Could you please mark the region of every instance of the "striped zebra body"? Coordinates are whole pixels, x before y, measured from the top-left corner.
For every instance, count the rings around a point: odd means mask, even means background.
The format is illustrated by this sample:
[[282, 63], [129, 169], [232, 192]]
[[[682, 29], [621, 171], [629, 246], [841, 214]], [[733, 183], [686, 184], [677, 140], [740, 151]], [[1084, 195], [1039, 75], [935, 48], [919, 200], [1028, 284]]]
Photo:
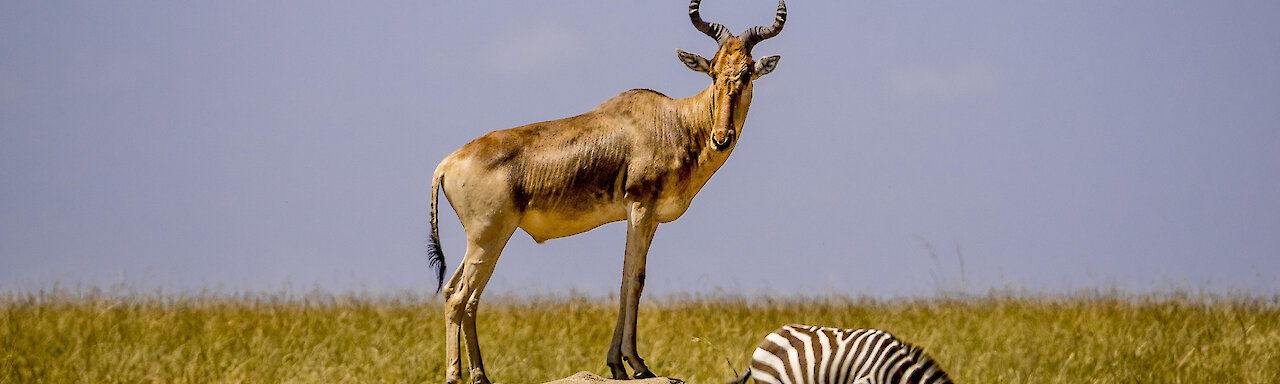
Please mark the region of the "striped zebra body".
[[745, 382], [746, 376], [752, 376], [759, 383], [786, 384], [842, 384], [953, 383], [940, 366], [920, 348], [901, 341], [887, 332], [873, 329], [841, 329], [801, 325], [787, 325], [768, 335], [754, 352], [749, 373], [738, 381]]

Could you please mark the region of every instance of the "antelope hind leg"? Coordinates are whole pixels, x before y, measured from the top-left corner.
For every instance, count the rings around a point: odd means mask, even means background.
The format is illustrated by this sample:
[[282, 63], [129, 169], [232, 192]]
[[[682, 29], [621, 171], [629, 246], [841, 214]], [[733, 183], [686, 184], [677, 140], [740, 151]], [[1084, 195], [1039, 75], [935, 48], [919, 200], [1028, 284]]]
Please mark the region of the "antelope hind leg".
[[461, 353], [460, 349], [461, 337], [460, 323], [462, 314], [455, 312], [450, 304], [456, 294], [463, 271], [460, 265], [443, 292], [447, 311], [445, 316], [446, 328], [446, 382], [450, 384], [459, 384], [461, 379]]
[[468, 238], [467, 251], [454, 276], [451, 280], [446, 300], [447, 320], [447, 346], [446, 351], [449, 364], [447, 368], [446, 377], [449, 383], [458, 383], [460, 379], [460, 360], [458, 328], [461, 328], [461, 338], [465, 339], [470, 369], [470, 383], [490, 384], [483, 366], [475, 321], [477, 313], [480, 295], [492, 274], [503, 249], [516, 227], [518, 218], [497, 215], [481, 225], [467, 226]]

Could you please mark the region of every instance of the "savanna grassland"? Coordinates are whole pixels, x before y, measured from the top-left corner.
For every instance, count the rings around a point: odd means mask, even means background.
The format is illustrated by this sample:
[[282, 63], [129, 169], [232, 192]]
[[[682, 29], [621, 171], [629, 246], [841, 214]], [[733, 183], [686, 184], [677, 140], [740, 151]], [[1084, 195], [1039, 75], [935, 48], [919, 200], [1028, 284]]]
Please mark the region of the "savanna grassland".
[[[1280, 297], [1212, 296], [1184, 294], [1134, 295], [1095, 293], [1052, 296], [1014, 293], [995, 293], [979, 296], [886, 300], [839, 297], [801, 298], [750, 298], [738, 295], [647, 297], [641, 305], [638, 349], [655, 372], [695, 383], [722, 383], [733, 376], [729, 363], [741, 371], [757, 341], [782, 324], [797, 323], [885, 329], [928, 350], [960, 383], [1280, 383]], [[112, 294], [92, 290], [88, 293], [0, 293], [0, 381], [17, 383], [206, 382], [440, 382], [443, 378], [443, 310], [437, 297], [417, 295], [239, 294]], [[479, 322], [486, 366], [494, 379], [509, 384], [541, 383], [585, 370], [607, 375], [604, 358], [617, 312], [614, 300], [576, 296], [511, 298], [494, 296], [482, 303]]]

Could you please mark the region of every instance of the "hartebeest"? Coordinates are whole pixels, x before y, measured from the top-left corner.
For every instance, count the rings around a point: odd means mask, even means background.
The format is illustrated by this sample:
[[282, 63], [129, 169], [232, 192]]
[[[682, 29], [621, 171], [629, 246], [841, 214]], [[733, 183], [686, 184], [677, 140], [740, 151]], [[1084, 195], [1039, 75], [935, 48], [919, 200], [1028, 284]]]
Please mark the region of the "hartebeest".
[[647, 252], [658, 224], [675, 220], [685, 212], [696, 194], [733, 151], [752, 100], [752, 81], [774, 70], [780, 56], [769, 56], [754, 62], [750, 52], [755, 45], [780, 33], [786, 20], [786, 4], [780, 0], [772, 26], [756, 26], [735, 37], [722, 25], [703, 21], [699, 12], [700, 0], [693, 0], [688, 8], [691, 20], [696, 29], [718, 41], [719, 49], [711, 60], [677, 49], [679, 59], [692, 70], [708, 74], [714, 82], [704, 90], [689, 98], [673, 99], [652, 90], [631, 90], [616, 96], [582, 115], [486, 133], [445, 158], [436, 168], [432, 182], [429, 257], [443, 286], [444, 258], [439, 245], [437, 218], [438, 190], [444, 190], [468, 237], [466, 255], [444, 289], [446, 308], [446, 381], [457, 384], [461, 374], [460, 340], [465, 335], [472, 383], [489, 383], [483, 368], [476, 330], [477, 305], [482, 292], [508, 239], [520, 227], [537, 242], [578, 234], [610, 222], [628, 220], [619, 314], [606, 361], [615, 379], [627, 379], [624, 359], [638, 378], [655, 377], [637, 354], [635, 331], [638, 301], [643, 288]]

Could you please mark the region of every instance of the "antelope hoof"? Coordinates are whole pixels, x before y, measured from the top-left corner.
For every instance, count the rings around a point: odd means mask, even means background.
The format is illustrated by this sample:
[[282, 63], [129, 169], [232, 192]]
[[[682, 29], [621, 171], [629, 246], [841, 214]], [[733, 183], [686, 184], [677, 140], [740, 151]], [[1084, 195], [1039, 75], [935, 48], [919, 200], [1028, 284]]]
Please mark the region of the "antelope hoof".
[[645, 379], [657, 377], [654, 373], [647, 369], [644, 370], [636, 373], [633, 377], [635, 379]]

